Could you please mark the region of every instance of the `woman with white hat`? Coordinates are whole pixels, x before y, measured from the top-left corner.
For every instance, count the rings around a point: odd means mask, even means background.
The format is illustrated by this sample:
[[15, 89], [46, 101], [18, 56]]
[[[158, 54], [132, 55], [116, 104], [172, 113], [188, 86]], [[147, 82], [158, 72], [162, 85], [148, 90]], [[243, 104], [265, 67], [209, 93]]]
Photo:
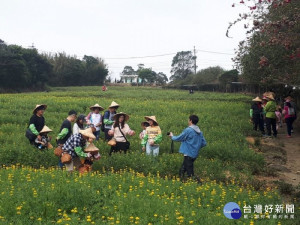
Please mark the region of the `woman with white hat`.
[[[43, 116], [44, 112], [48, 105], [42, 104], [38, 105], [37, 104], [35, 108], [34, 108], [32, 117], [30, 118], [28, 130], [26, 133], [26, 136], [29, 140], [31, 144], [34, 144], [34, 142], [36, 138], [40, 141], [41, 141], [41, 136], [39, 133], [43, 128], [45, 125], [45, 120]], [[31, 135], [27, 135], [28, 131]]]
[[62, 149], [64, 153], [68, 153], [72, 158], [71, 162], [65, 164], [67, 171], [73, 171], [73, 167], [76, 167], [76, 171], [78, 169], [81, 164], [80, 158], [78, 157], [88, 158], [92, 157], [92, 154], [88, 152], [89, 153], [84, 153], [84, 148], [86, 145], [87, 141], [91, 142], [96, 138], [92, 132], [92, 128], [90, 128], [83, 130], [79, 130], [79, 133], [71, 136], [64, 144], [62, 148]]
[[96, 140], [99, 140], [100, 134], [100, 130], [102, 123], [102, 116], [99, 112], [104, 110], [104, 108], [98, 104], [96, 104], [92, 106], [91, 105], [90, 109], [92, 112], [87, 116], [88, 122], [88, 124], [92, 125], [95, 129], [94, 135], [96, 136]]
[[160, 127], [159, 128], [158, 123], [155, 116], [145, 116], [145, 118], [149, 124], [149, 125], [146, 129], [145, 135], [141, 142], [142, 146], [142, 150], [145, 151], [146, 149], [146, 154], [149, 155], [157, 156], [159, 153], [159, 144], [162, 140], [162, 135]]
[[129, 145], [130, 145], [126, 137], [126, 135], [132, 136], [136, 134], [135, 133], [133, 130], [132, 131], [126, 121], [128, 121], [129, 117], [126, 113], [121, 112], [116, 114], [115, 114], [113, 119], [115, 121], [111, 129], [108, 133], [109, 133], [109, 135], [113, 136], [116, 142], [116, 145], [111, 147], [111, 150], [109, 154], [110, 155], [114, 152], [121, 152], [123, 151], [126, 155], [127, 150], [129, 149]]
[[114, 101], [112, 101], [112, 102], [108, 108], [107, 112], [106, 110], [103, 117], [104, 128], [105, 136], [105, 140], [108, 141], [112, 139], [112, 135], [111, 137], [108, 133], [110, 129], [111, 131], [112, 126], [114, 122], [114, 116], [117, 112], [116, 111], [119, 107], [120, 105]]
[[253, 123], [253, 128], [256, 132], [258, 127], [259, 127], [260, 131], [261, 131], [262, 135], [265, 135], [264, 126], [264, 116], [262, 104], [262, 99], [261, 99], [258, 97], [257, 97], [252, 100], [253, 102], [253, 103], [250, 110], [250, 116]]

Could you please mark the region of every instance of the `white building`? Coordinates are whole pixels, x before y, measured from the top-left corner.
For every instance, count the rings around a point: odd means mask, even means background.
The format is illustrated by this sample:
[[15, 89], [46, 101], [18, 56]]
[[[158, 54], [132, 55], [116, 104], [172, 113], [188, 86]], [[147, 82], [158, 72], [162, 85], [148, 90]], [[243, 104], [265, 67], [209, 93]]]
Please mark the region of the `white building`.
[[141, 83], [142, 81], [139, 77], [138, 79], [138, 75], [134, 74], [132, 75], [121, 75], [120, 74], [121, 82], [126, 83]]

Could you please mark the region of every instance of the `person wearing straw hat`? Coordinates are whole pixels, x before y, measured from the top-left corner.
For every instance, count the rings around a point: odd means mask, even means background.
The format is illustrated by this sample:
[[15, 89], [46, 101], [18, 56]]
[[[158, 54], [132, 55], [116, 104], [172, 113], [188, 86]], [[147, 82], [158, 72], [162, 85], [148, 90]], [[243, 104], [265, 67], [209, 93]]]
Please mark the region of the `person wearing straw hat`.
[[261, 130], [262, 135], [265, 135], [264, 124], [264, 116], [262, 104], [262, 99], [259, 98], [259, 97], [255, 97], [257, 98], [252, 99], [253, 103], [250, 110], [250, 117], [253, 123], [253, 128], [256, 132], [258, 127], [259, 127], [260, 132]]
[[57, 143], [57, 144], [61, 145], [65, 143], [71, 135], [72, 133], [72, 126], [71, 122], [74, 122], [76, 120], [77, 116], [77, 112], [74, 110], [70, 110], [68, 114], [68, 116], [63, 122], [60, 128], [59, 134], [58, 134], [56, 139]]
[[92, 106], [91, 105], [90, 109], [92, 112], [87, 116], [88, 124], [94, 127], [97, 130], [94, 133], [95, 137], [96, 135], [96, 140], [99, 140], [100, 134], [100, 130], [102, 123], [102, 116], [99, 112], [104, 110], [104, 108], [98, 104], [96, 104]]
[[27, 136], [31, 144], [35, 144], [35, 140], [37, 137], [40, 142], [41, 140], [41, 135], [39, 134], [45, 125], [45, 119], [43, 115], [47, 107], [47, 105], [43, 104], [39, 104], [34, 108], [32, 117], [31, 117], [29, 122], [28, 131], [32, 134], [28, 136]]
[[116, 114], [115, 114], [113, 119], [115, 121], [111, 129], [108, 133], [109, 133], [109, 135], [113, 136], [116, 141], [116, 145], [111, 147], [111, 150], [109, 154], [110, 155], [114, 152], [124, 152], [126, 155], [127, 150], [129, 149], [129, 145], [130, 145], [126, 137], [126, 135], [132, 136], [136, 134], [135, 133], [133, 130], [131, 130], [129, 126], [129, 125], [125, 122], [129, 120], [129, 116], [125, 113], [121, 112]]
[[92, 128], [88, 128], [84, 130], [80, 130], [78, 134], [72, 135], [69, 138], [64, 144], [62, 148], [63, 152], [70, 154], [72, 158], [71, 162], [67, 164], [65, 164], [67, 172], [68, 171], [73, 171], [74, 166], [77, 170], [81, 164], [80, 158], [79, 157], [87, 158], [91, 158], [92, 156], [91, 152], [85, 153], [84, 150], [85, 147], [87, 142], [91, 142], [96, 138], [93, 133]]
[[47, 148], [47, 149], [49, 148], [50, 149], [54, 147], [50, 144], [51, 138], [52, 137], [48, 136], [48, 132], [49, 133], [53, 131], [48, 127], [45, 125], [41, 131], [40, 130], [39, 134], [41, 137], [40, 141], [37, 137], [35, 140], [35, 144], [39, 149], [43, 149]]
[[119, 107], [120, 105], [114, 101], [112, 101], [112, 102], [108, 108], [107, 112], [106, 110], [103, 117], [104, 118], [103, 120], [104, 126], [105, 140], [108, 141], [112, 139], [112, 135], [111, 137], [108, 133], [111, 129], [114, 122], [114, 116], [117, 112], [116, 111]]
[[159, 126], [155, 116], [145, 116], [144, 118], [146, 119], [149, 124], [149, 125], [146, 129], [145, 135], [141, 143], [143, 152], [144, 151], [146, 150], [146, 154], [149, 155], [157, 156], [159, 153], [159, 143], [161, 143], [162, 139], [162, 135], [161, 130]]
[[271, 127], [272, 129], [274, 138], [275, 137], [277, 137], [276, 122], [276, 115], [275, 113], [276, 109], [276, 105], [275, 100], [273, 96], [273, 94], [268, 94], [264, 97], [266, 97], [268, 101], [264, 108], [265, 114], [266, 125], [267, 131], [267, 136], [265, 137], [272, 137], [271, 134], [272, 136]]

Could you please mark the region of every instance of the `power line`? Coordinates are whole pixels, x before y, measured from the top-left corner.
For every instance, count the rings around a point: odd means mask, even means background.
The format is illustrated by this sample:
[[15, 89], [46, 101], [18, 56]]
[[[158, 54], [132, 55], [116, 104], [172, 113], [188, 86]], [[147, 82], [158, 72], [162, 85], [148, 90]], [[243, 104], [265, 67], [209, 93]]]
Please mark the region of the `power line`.
[[[165, 54], [157, 55], [141, 56], [124, 57], [116, 58], [103, 58], [106, 59], [114, 59], [118, 60], [123, 59], [133, 59], [146, 58], [150, 58], [166, 56], [171, 55], [178, 54], [176, 53], [167, 53]], [[232, 55], [235, 55], [231, 53], [218, 52], [214, 51], [209, 51], [205, 50], [195, 49], [196, 52], [202, 52], [214, 54]]]

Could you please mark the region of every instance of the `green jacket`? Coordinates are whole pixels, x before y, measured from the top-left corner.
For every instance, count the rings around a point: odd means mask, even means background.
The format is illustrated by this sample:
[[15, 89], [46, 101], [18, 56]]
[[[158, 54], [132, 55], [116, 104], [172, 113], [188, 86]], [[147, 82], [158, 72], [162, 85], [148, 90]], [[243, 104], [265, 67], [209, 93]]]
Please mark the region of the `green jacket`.
[[275, 120], [276, 116], [275, 112], [276, 110], [276, 105], [275, 101], [268, 101], [264, 108], [264, 110], [266, 113], [266, 118], [274, 118]]

